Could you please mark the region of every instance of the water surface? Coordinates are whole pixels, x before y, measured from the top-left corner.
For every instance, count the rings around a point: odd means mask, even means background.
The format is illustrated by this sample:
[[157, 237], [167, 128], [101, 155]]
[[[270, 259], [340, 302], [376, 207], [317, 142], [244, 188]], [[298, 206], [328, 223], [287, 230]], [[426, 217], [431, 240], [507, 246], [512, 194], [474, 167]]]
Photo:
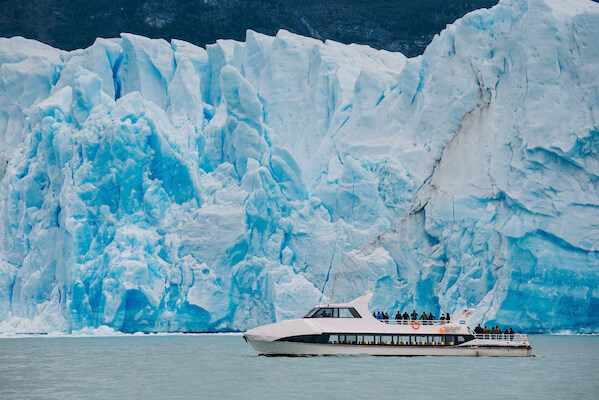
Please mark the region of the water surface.
[[0, 339], [0, 399], [187, 399], [191, 398], [304, 399], [363, 399], [386, 398], [425, 399], [599, 399], [599, 336], [529, 336], [535, 358], [403, 357], [338, 356], [334, 357], [259, 357], [241, 336], [214, 335], [132, 336], [122, 337], [41, 337]]

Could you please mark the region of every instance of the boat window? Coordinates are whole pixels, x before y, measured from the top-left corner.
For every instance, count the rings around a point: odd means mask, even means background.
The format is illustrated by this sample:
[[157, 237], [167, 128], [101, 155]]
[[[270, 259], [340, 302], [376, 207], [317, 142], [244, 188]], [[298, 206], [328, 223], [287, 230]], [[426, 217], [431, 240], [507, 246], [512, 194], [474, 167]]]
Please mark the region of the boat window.
[[307, 313], [306, 314], [304, 317], [305, 318], [311, 318], [314, 313], [318, 310], [320, 309], [318, 308], [314, 308], [312, 309]]
[[320, 308], [307, 318], [331, 318], [333, 315], [333, 309], [331, 308]]
[[381, 336], [381, 344], [392, 344], [392, 340], [391, 336], [388, 336], [384, 335], [386, 336]]
[[300, 335], [281, 338], [276, 340], [279, 341], [293, 342], [308, 343], [329, 343], [330, 339], [330, 335], [326, 334], [321, 334], [319, 335]]
[[361, 318], [360, 314], [353, 308], [348, 308], [349, 312], [351, 313], [354, 318]]
[[360, 316], [355, 309], [351, 308], [340, 308], [339, 311], [339, 317], [342, 318], [360, 318]]
[[304, 318], [361, 318], [357, 311], [353, 308], [326, 308], [328, 307], [320, 308], [317, 307], [306, 314]]

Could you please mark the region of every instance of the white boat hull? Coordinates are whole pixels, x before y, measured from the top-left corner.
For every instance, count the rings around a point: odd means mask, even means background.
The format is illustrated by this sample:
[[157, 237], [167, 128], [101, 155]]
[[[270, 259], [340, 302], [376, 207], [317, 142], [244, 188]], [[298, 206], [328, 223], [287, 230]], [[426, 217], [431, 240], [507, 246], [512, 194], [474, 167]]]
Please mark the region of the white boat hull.
[[472, 343], [456, 346], [413, 346], [379, 345], [333, 344], [326, 344], [260, 340], [255, 338], [245, 337], [258, 354], [272, 356], [313, 356], [336, 355], [363, 355], [386, 356], [474, 356], [529, 357], [531, 350], [529, 346], [518, 346], [501, 343], [487, 343], [479, 345]]

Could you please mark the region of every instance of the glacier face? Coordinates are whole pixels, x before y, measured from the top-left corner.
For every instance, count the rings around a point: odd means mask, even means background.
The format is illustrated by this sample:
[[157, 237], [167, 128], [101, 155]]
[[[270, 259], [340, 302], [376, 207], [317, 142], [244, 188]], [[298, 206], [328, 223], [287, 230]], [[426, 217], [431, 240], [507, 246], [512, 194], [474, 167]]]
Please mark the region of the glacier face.
[[68, 331], [104, 325], [126, 332], [242, 330], [271, 321], [297, 317], [318, 302], [349, 300], [367, 290], [375, 291], [371, 309], [417, 309], [452, 313], [466, 305], [477, 309], [473, 322], [497, 323], [531, 331], [599, 332], [599, 43], [599, 5], [587, 1], [507, 0], [491, 9], [472, 12], [445, 29], [420, 57], [408, 59], [401, 54], [305, 38], [281, 31], [274, 38], [248, 31], [245, 43], [225, 39], [203, 49], [176, 39], [169, 43], [123, 33], [119, 39], [99, 39], [87, 49], [67, 53], [21, 37], [0, 40], [0, 332]]

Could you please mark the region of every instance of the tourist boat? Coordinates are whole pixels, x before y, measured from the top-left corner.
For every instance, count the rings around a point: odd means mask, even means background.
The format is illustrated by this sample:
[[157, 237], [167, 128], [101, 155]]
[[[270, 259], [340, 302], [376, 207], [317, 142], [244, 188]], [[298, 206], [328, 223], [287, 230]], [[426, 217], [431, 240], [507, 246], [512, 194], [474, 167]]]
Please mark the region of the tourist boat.
[[406, 320], [379, 320], [370, 313], [368, 307], [372, 294], [368, 293], [348, 303], [320, 305], [313, 309], [300, 319], [289, 320], [258, 327], [245, 332], [244, 337], [260, 355], [278, 356], [339, 355], [356, 355], [361, 354], [391, 356], [531, 356], [531, 347], [525, 334], [476, 335], [468, 326], [468, 321], [473, 313], [472, 309], [463, 310], [449, 321], [441, 320], [430, 321]]

